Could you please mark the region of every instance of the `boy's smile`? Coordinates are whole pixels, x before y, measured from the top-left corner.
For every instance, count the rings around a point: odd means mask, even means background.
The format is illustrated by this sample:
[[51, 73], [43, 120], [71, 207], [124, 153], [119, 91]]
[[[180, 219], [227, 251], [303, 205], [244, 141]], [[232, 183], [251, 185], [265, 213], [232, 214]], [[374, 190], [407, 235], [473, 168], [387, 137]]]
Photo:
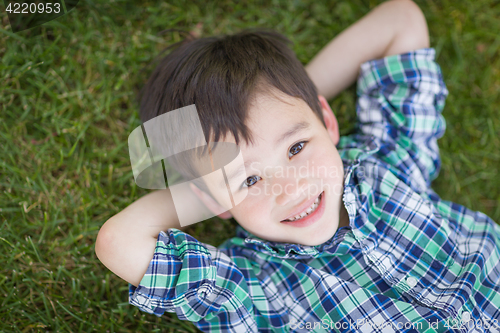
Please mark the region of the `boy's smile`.
[[309, 200], [304, 204], [299, 206], [296, 213], [292, 214], [286, 219], [280, 222], [290, 226], [301, 227], [305, 227], [311, 225], [323, 216], [324, 210], [324, 200], [322, 200], [324, 191], [315, 198]]
[[[348, 220], [342, 200], [343, 190], [343, 165], [335, 146], [339, 139], [337, 122], [326, 101], [321, 99], [326, 128], [303, 99], [291, 97], [275, 89], [270, 93], [257, 95], [250, 106], [247, 123], [252, 135], [253, 143], [241, 141], [239, 146], [245, 161], [245, 172], [228, 172], [228, 179], [231, 189], [238, 188], [232, 195], [238, 195], [238, 191], [248, 191], [246, 198], [229, 212], [244, 229], [261, 238], [272, 241], [310, 245], [318, 245], [326, 241], [334, 235], [339, 226], [339, 216], [342, 216], [340, 226], [348, 225]], [[226, 137], [225, 141], [235, 142], [233, 138]], [[211, 191], [216, 198], [216, 191]], [[227, 213], [221, 217], [229, 217]]]

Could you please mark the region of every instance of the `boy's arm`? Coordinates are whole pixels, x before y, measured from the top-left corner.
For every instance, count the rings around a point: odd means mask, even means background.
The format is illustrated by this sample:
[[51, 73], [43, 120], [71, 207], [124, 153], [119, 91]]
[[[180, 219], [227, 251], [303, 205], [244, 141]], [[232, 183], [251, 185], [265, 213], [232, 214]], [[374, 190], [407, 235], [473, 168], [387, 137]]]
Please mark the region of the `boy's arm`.
[[[172, 228], [181, 229], [170, 191], [166, 189], [152, 192], [139, 199], [111, 218], [101, 227], [96, 240], [95, 251], [98, 258], [107, 268], [120, 277], [133, 285], [137, 286], [144, 275], [153, 256], [158, 235], [162, 231]], [[184, 193], [185, 200], [198, 200], [193, 192]]]
[[[442, 112], [448, 92], [444, 83], [440, 67], [435, 61], [435, 51], [429, 48], [428, 33], [425, 18], [418, 7], [413, 2], [406, 0], [392, 0], [379, 6], [332, 41], [312, 62], [308, 69], [312, 74], [313, 81], [317, 84], [320, 92], [332, 96], [351, 83], [361, 70], [357, 83], [357, 133], [367, 138], [376, 138], [387, 145], [379, 151], [379, 157], [400, 170], [412, 184], [422, 190], [429, 188], [433, 179], [437, 176], [441, 164], [437, 139], [443, 135], [445, 130], [445, 122]], [[341, 141], [340, 146], [348, 145], [349, 139]]]
[[155, 191], [139, 199], [106, 222], [98, 233], [95, 250], [101, 262], [117, 275], [135, 287], [129, 288], [129, 303], [146, 312], [160, 316], [165, 312], [176, 313], [180, 319], [197, 322], [208, 316], [215, 328], [219, 319], [223, 323], [229, 323], [237, 331], [252, 332], [255, 328], [252, 303], [250, 299], [250, 287], [246, 282], [242, 270], [252, 270], [250, 262], [242, 262], [239, 267], [223, 252], [210, 245], [201, 243], [186, 233], [176, 230], [160, 233], [170, 228], [180, 229], [176, 212], [176, 208], [183, 211], [196, 209], [200, 217], [206, 214], [197, 195], [185, 186], [185, 191], [174, 194], [181, 196], [186, 205], [182, 207], [174, 206], [171, 193], [168, 189]]
[[418, 6], [410, 0], [390, 0], [378, 6], [365, 16], [338, 35], [318, 53], [306, 67], [308, 74], [317, 87], [320, 94], [330, 99], [352, 84], [357, 77], [360, 65], [369, 60], [381, 58], [390, 55], [412, 51], [417, 49], [429, 47], [429, 39], [427, 26], [425, 18]]

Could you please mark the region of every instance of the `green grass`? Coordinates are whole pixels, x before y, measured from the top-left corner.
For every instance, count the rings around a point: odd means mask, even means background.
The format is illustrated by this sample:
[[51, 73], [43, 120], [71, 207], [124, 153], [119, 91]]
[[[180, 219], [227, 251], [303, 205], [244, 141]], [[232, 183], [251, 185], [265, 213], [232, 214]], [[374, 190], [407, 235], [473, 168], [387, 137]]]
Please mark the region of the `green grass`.
[[[0, 254], [0, 332], [196, 332], [194, 326], [168, 314], [161, 318], [142, 313], [127, 304], [127, 285], [101, 265], [94, 253], [94, 242], [100, 226], [110, 217], [147, 192], [134, 185], [126, 144], [128, 135], [139, 123], [135, 96], [150, 70], [141, 71], [164, 47], [181, 39], [179, 33], [156, 34], [161, 30], [172, 28], [191, 30], [198, 26], [203, 36], [231, 32], [250, 27], [272, 27], [292, 39], [299, 58], [305, 63], [334, 36], [377, 5], [379, 1], [277, 1], [235, 5], [233, 1], [207, 2], [120, 1], [98, 2], [82, 1], [68, 14], [34, 29], [13, 34], [2, 5], [0, 19]], [[450, 94], [444, 112], [447, 122], [447, 132], [440, 142], [443, 165], [434, 189], [444, 198], [484, 212], [500, 222], [500, 180], [496, 177], [500, 160], [500, 56], [500, 3], [492, 1], [449, 1], [418, 1], [428, 20], [432, 46], [436, 48]], [[202, 241], [217, 245], [232, 233], [234, 226], [230, 223], [213, 220], [195, 225], [189, 231]], [[344, 135], [353, 129], [355, 92], [351, 88], [330, 102], [337, 113]]]

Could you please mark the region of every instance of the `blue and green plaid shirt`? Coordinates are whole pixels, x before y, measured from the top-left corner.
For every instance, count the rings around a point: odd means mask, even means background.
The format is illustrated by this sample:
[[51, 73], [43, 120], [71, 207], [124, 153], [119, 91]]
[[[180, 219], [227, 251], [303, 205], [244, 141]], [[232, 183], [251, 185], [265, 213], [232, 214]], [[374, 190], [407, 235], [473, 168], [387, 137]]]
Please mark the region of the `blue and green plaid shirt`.
[[180, 319], [192, 321], [202, 331], [213, 332], [500, 332], [500, 227], [484, 214], [442, 199], [429, 187], [441, 168], [437, 140], [445, 131], [445, 122], [441, 114], [447, 94], [439, 66], [434, 62], [435, 49], [421, 49], [416, 51], [363, 63], [358, 81], [358, 99], [357, 112], [359, 123], [357, 134], [341, 138], [338, 149], [344, 163], [345, 173], [343, 201], [349, 214], [350, 227], [340, 228], [330, 240], [318, 246], [309, 246], [270, 242], [256, 237], [239, 228], [236, 236], [217, 248], [199, 242], [191, 236], [174, 229], [159, 234], [153, 259], [139, 286], [130, 286], [130, 303], [149, 313], [162, 315], [165, 311], [175, 313]]

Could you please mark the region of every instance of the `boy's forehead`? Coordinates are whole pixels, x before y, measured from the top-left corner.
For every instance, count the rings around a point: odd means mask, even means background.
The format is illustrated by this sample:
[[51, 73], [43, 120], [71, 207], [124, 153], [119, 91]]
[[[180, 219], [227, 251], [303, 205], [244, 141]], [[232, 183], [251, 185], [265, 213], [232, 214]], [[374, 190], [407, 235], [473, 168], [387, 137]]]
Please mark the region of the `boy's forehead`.
[[252, 146], [267, 145], [272, 142], [275, 143], [287, 133], [309, 128], [317, 117], [306, 102], [300, 98], [290, 96], [276, 89], [274, 91], [264, 94], [260, 94], [254, 97], [248, 109], [247, 121], [246, 123], [252, 136], [256, 140], [252, 140]]
[[272, 108], [277, 108], [283, 109], [296, 107], [301, 106], [301, 104], [307, 105], [304, 100], [300, 98], [291, 96], [275, 88], [271, 88], [267, 91], [261, 92], [256, 92], [252, 97], [249, 102], [249, 108], [248, 110], [250, 118], [252, 115], [255, 116], [260, 112], [268, 110]]

